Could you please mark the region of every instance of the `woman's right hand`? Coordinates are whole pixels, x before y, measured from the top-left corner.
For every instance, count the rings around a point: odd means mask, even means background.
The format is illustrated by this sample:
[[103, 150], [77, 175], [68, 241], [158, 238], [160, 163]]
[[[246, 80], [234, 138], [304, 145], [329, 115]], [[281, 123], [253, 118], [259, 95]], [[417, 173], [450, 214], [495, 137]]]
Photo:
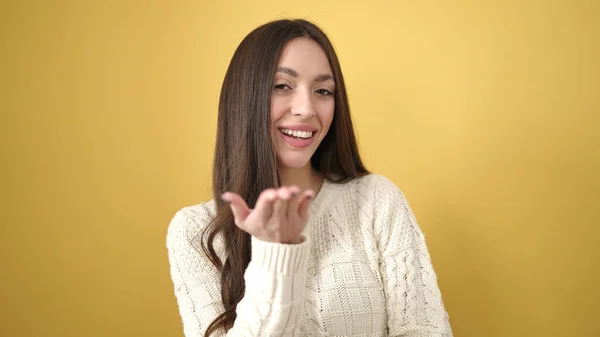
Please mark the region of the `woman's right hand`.
[[308, 212], [311, 200], [314, 196], [313, 190], [307, 190], [301, 193], [300, 188], [295, 186], [264, 190], [259, 196], [254, 209], [250, 209], [244, 199], [238, 194], [231, 192], [225, 192], [222, 196], [223, 201], [229, 203], [233, 213], [236, 225], [244, 231], [262, 241], [289, 244], [298, 244], [309, 216]]

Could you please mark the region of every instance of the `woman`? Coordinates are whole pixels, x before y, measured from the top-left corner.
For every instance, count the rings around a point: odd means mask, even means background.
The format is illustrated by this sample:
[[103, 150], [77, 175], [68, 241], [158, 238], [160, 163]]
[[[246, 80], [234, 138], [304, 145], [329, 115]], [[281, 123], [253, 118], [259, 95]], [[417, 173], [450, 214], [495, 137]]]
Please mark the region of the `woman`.
[[220, 97], [213, 179], [213, 200], [180, 210], [170, 224], [167, 240], [172, 277], [186, 336], [228, 335], [237, 336], [452, 336], [423, 235], [403, 194], [389, 179], [367, 172], [358, 154], [341, 68], [331, 43], [318, 26], [303, 20], [280, 20], [263, 25], [249, 34], [238, 47], [227, 70]]

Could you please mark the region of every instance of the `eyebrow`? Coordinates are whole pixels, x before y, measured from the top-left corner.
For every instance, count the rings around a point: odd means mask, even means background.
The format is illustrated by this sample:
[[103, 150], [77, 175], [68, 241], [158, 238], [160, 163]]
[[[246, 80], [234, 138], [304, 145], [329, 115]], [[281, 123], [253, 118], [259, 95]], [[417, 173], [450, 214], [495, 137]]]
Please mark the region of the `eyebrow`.
[[[282, 72], [296, 78], [299, 76], [297, 72], [293, 69], [286, 67], [277, 67], [276, 71], [278, 72]], [[335, 81], [333, 75], [329, 74], [320, 74], [315, 77], [315, 81], [318, 82], [323, 82], [329, 80]]]

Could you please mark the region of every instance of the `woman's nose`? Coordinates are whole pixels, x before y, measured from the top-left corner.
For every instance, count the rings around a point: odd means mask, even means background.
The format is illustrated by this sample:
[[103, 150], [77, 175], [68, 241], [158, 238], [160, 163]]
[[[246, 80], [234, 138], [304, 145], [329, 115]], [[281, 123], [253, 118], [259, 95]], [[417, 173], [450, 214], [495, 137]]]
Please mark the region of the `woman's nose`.
[[304, 119], [309, 119], [313, 117], [316, 113], [312, 100], [310, 90], [298, 90], [295, 95], [292, 101], [291, 111], [292, 115], [298, 116]]

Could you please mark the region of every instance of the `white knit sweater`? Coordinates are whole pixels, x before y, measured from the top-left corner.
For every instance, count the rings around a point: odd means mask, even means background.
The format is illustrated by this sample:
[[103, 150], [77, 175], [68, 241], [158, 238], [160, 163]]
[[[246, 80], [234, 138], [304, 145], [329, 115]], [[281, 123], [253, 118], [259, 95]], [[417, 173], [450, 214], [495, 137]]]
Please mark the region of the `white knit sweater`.
[[[304, 233], [306, 241], [297, 245], [269, 243], [252, 238], [251, 261], [244, 275], [246, 288], [245, 295], [238, 305], [236, 322], [226, 336], [421, 336], [451, 337], [452, 333], [423, 235], [404, 196], [394, 183], [381, 175], [371, 174], [347, 183], [337, 184], [326, 180], [311, 206], [311, 216]], [[202, 337], [205, 329], [224, 310], [220, 296], [220, 275], [203, 253], [200, 244], [200, 233], [215, 215], [215, 206], [213, 200], [199, 205], [184, 208], [175, 215], [169, 227], [167, 241], [171, 273], [186, 337]], [[224, 259], [224, 242], [217, 240], [217, 253]]]

